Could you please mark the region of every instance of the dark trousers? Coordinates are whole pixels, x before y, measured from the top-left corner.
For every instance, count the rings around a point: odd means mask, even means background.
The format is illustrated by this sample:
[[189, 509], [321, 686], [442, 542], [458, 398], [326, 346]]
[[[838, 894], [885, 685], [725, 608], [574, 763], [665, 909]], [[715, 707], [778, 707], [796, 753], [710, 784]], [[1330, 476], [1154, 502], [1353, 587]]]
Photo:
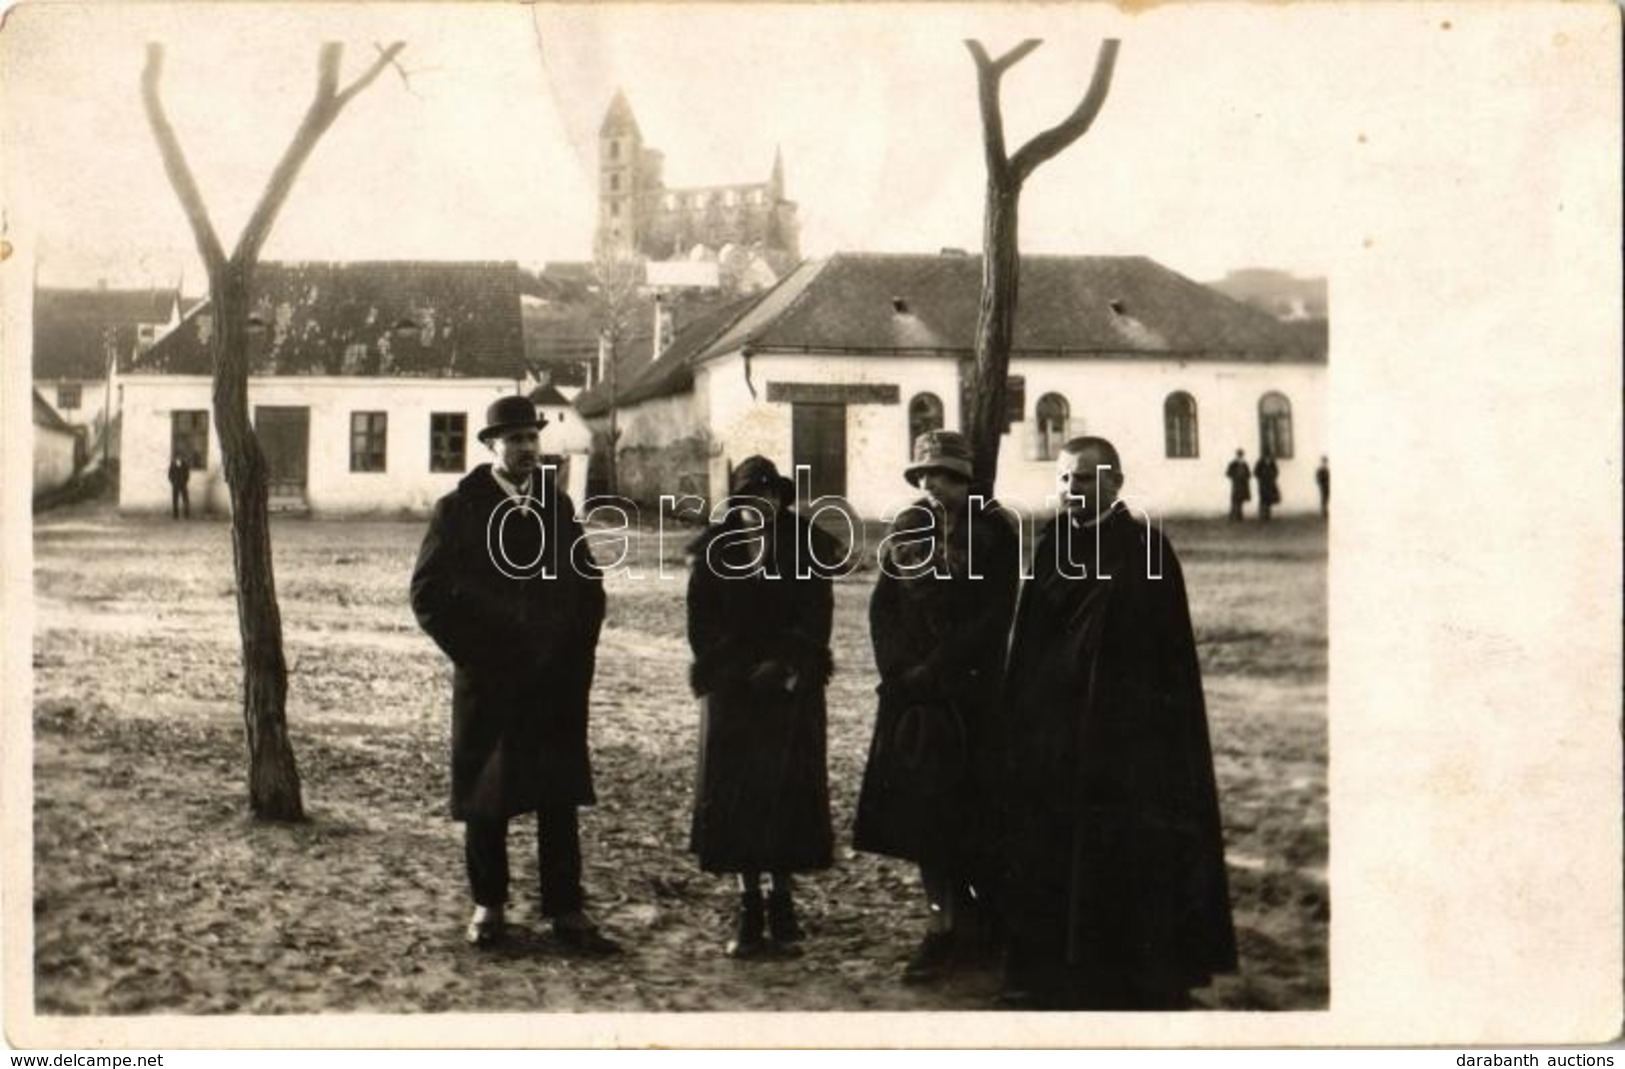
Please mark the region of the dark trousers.
[[[581, 854], [577, 807], [572, 804], [548, 806], [537, 813], [538, 865], [542, 914], [549, 917], [556, 917], [581, 910], [583, 903]], [[469, 819], [465, 826], [465, 856], [469, 880], [476, 905], [490, 907], [506, 905], [508, 896], [509, 872], [507, 844], [508, 821], [497, 819]]]
[[1230, 520], [1237, 521], [1243, 519], [1243, 514], [1245, 498], [1233, 496], [1231, 500], [1229, 518]]
[[187, 486], [172, 485], [172, 518], [178, 519], [184, 516], [189, 519], [189, 494]]

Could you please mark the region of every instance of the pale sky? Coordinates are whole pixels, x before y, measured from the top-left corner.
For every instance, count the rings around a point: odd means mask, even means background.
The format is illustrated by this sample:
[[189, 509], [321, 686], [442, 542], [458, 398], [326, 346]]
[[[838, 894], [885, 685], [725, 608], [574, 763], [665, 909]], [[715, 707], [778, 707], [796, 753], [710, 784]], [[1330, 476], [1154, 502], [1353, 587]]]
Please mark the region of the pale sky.
[[870, 6], [493, 6], [40, 6], [13, 11], [3, 34], [6, 139], [9, 225], [34, 228], [45, 282], [162, 277], [185, 263], [189, 290], [200, 284], [190, 237], [152, 145], [137, 91], [147, 40], [167, 45], [164, 97], [223, 236], [232, 241], [311, 93], [318, 42], [344, 40], [347, 78], [362, 69], [376, 42], [404, 39], [411, 92], [389, 71], [338, 120], [306, 167], [265, 251], [266, 258], [442, 258], [585, 259], [592, 249], [595, 132], [616, 86], [626, 90], [648, 143], [664, 151], [670, 185], [762, 180], [782, 146], [789, 196], [800, 203], [804, 253], [980, 248], [983, 170], [973, 66], [961, 40], [977, 35], [996, 53], [1031, 35], [1047, 42], [1006, 76], [1004, 97], [1011, 148], [1067, 113], [1085, 90], [1102, 36], [1123, 40], [1112, 93], [1092, 132], [1031, 179], [1022, 206], [1026, 252], [1144, 254], [1202, 280], [1254, 264], [1325, 275], [1337, 241], [1333, 195], [1360, 133], [1350, 96], [1369, 80], [1369, 51], [1353, 45], [1336, 9], [1168, 9], [1125, 18], [1109, 7]]

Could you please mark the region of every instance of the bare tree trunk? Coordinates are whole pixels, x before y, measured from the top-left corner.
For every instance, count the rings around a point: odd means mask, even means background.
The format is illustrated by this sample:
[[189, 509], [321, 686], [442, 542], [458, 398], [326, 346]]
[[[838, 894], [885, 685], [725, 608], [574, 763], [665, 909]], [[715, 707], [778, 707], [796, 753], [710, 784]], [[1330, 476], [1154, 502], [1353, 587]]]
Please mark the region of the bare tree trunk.
[[976, 335], [976, 357], [967, 423], [977, 479], [990, 487], [996, 482], [999, 453], [1006, 422], [1006, 385], [1018, 303], [1020, 263], [1019, 238], [1019, 200], [1024, 183], [1037, 167], [1080, 138], [1098, 114], [1108, 93], [1119, 42], [1110, 38], [1102, 42], [1090, 86], [1077, 107], [1063, 122], [1038, 134], [1012, 156], [1006, 152], [999, 92], [1002, 75], [1043, 43], [1037, 39], [1027, 39], [999, 59], [991, 59], [979, 41], [965, 41], [977, 67], [984, 150], [987, 169], [982, 286]]
[[244, 672], [243, 711], [248, 752], [250, 809], [258, 819], [285, 821], [303, 820], [301, 783], [286, 725], [287, 673], [280, 616], [275, 590], [269, 515], [267, 464], [249, 418], [247, 395], [250, 286], [261, 249], [304, 161], [345, 105], [392, 63], [405, 44], [398, 42], [384, 49], [364, 74], [341, 92], [337, 86], [343, 46], [327, 42], [320, 51], [316, 94], [245, 227], [235, 251], [227, 258], [179, 141], [164, 112], [158, 89], [164, 57], [162, 45], [149, 44], [142, 86], [145, 109], [172, 186], [185, 211], [209, 276], [211, 307], [215, 322], [212, 352], [214, 362], [213, 415], [221, 445], [231, 505], [235, 579]]
[[252, 272], [231, 261], [211, 275], [211, 293], [219, 295], [215, 338], [214, 419], [221, 442], [232, 512], [233, 561], [244, 668], [243, 713], [249, 756], [249, 796], [252, 813], [263, 819], [291, 821], [303, 819], [301, 782], [285, 723], [287, 672], [280, 615], [275, 589], [269, 514], [267, 464], [249, 419], [247, 396], [247, 323]]
[[968, 426], [973, 456], [973, 466], [978, 478], [991, 487], [996, 476], [1000, 443], [1006, 428], [1006, 388], [1009, 354], [1012, 345], [1019, 290], [1019, 255], [1018, 236], [1019, 186], [1012, 188], [989, 177], [987, 192], [981, 289], [976, 338], [976, 358]]

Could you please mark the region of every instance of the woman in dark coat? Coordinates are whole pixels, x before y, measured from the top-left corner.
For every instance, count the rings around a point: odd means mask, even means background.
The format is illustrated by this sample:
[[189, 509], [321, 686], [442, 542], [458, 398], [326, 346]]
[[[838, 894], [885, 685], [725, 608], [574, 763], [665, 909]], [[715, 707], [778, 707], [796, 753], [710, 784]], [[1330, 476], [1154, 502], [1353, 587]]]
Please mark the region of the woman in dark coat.
[[905, 477], [928, 494], [901, 514], [880, 548], [880, 575], [870, 605], [871, 636], [881, 680], [875, 729], [860, 793], [854, 838], [856, 848], [919, 863], [929, 911], [928, 931], [905, 972], [905, 983], [936, 978], [952, 965], [961, 916], [974, 900], [988, 901], [994, 887], [992, 777], [999, 770], [995, 730], [1007, 638], [1019, 580], [1019, 543], [1016, 531], [995, 503], [973, 507], [971, 455], [964, 437], [948, 430], [922, 434]]
[[[688, 633], [694, 656], [690, 680], [701, 705], [698, 782], [690, 845], [705, 872], [738, 874], [741, 894], [735, 936], [726, 949], [731, 957], [752, 957], [767, 950], [766, 934], [781, 951], [803, 937], [793, 905], [791, 873], [826, 869], [832, 862], [832, 837], [826, 763], [825, 687], [833, 669], [830, 642], [833, 603], [830, 577], [845, 565], [845, 547], [793, 511], [795, 488], [766, 458], [756, 456], [741, 462], [734, 474], [724, 520], [707, 528], [690, 546], [691, 571], [688, 595]], [[770, 873], [772, 889], [764, 904], [760, 878]]]
[[483, 947], [502, 940], [509, 874], [506, 839], [508, 821], [521, 814], [537, 812], [542, 910], [565, 945], [591, 953], [611, 953], [617, 948], [584, 917], [577, 807], [595, 802], [587, 743], [588, 701], [605, 604], [601, 580], [570, 500], [539, 465], [538, 431], [546, 424], [529, 400], [518, 395], [493, 402], [480, 439], [498, 453], [499, 463], [479, 465], [437, 503], [412, 576], [411, 601], [418, 622], [454, 664], [451, 742], [451, 816], [465, 823], [465, 858], [476, 910], [467, 930], [467, 941]]

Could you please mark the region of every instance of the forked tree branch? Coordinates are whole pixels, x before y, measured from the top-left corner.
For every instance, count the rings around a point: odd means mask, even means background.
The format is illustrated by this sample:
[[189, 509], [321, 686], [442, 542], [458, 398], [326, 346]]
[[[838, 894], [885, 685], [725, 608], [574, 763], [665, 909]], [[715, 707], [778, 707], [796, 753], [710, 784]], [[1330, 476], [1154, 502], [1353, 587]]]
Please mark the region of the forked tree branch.
[[206, 268], [212, 273], [225, 263], [225, 253], [177, 136], [165, 113], [159, 91], [164, 59], [164, 47], [157, 43], [149, 43], [142, 79], [142, 95], [146, 114], [153, 131], [167, 175], [179, 199]]
[[1000, 100], [1000, 84], [1004, 73], [1042, 44], [1041, 39], [1027, 39], [997, 59], [991, 58], [982, 44], [974, 39], [965, 42], [977, 66], [979, 98], [984, 134], [984, 147], [990, 175], [1019, 186], [1041, 165], [1081, 137], [1090, 127], [1102, 108], [1108, 94], [1119, 44], [1115, 38], [1102, 41], [1090, 86], [1075, 110], [1057, 125], [1035, 136], [1012, 157], [1007, 155]]
[[318, 83], [316, 95], [272, 175], [241, 236], [233, 257], [234, 263], [247, 264], [255, 261], [299, 172], [323, 134], [350, 101], [375, 80], [405, 46], [405, 42], [397, 42], [382, 50], [365, 72], [342, 92], [338, 87], [343, 45], [329, 41], [322, 46], [318, 62]]
[[1023, 181], [1039, 166], [1079, 139], [1090, 127], [1102, 108], [1108, 95], [1120, 42], [1116, 39], [1105, 39], [1101, 43], [1090, 85], [1076, 109], [1057, 125], [1035, 136], [1017, 152], [1011, 162], [1018, 181]]

